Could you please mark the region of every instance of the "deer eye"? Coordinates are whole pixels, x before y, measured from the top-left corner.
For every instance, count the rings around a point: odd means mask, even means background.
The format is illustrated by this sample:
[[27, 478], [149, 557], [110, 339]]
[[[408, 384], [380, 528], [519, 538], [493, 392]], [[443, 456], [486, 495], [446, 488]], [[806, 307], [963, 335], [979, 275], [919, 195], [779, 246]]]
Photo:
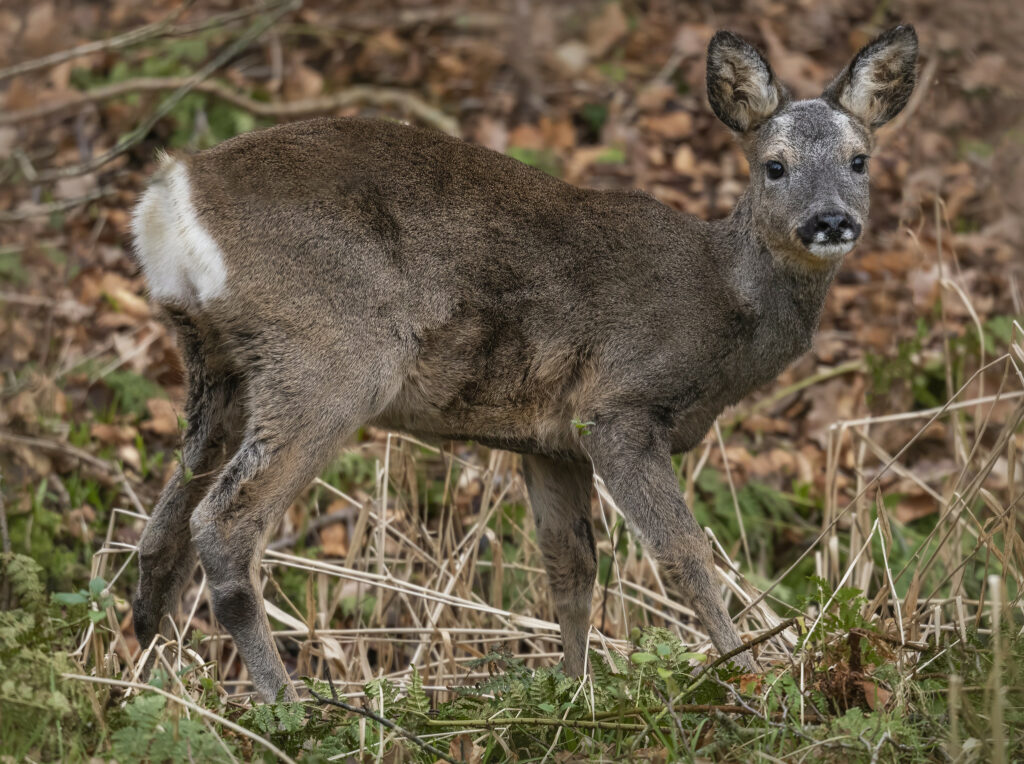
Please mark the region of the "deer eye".
[[785, 173], [785, 166], [780, 162], [773, 160], [767, 162], [765, 166], [768, 179], [776, 180], [782, 177]]
[[856, 155], [851, 162], [851, 168], [854, 172], [862, 174], [866, 171], [867, 167], [868, 157], [864, 155]]

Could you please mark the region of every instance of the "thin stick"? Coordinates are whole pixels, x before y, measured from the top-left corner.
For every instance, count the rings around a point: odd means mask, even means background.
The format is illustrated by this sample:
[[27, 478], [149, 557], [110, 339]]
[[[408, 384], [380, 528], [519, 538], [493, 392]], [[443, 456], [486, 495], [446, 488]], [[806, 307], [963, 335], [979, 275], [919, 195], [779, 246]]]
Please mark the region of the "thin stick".
[[33, 205], [25, 209], [12, 211], [0, 210], [0, 222], [5, 223], [15, 222], [48, 215], [55, 213], [69, 210], [79, 206], [93, 202], [116, 193], [118, 189], [108, 186], [95, 189], [80, 197], [48, 203]]
[[626, 730], [643, 732], [651, 727], [643, 723], [596, 721], [585, 719], [565, 719], [554, 717], [497, 717], [489, 719], [426, 719], [425, 724], [436, 727], [448, 727], [491, 728], [518, 725], [547, 726], [602, 730]]
[[798, 618], [792, 617], [760, 635], [727, 652], [709, 664], [699, 676], [673, 700], [673, 705], [684, 697], [690, 694], [698, 688], [715, 668], [743, 652], [769, 640], [797, 623]]
[[8, 431], [0, 430], [0, 443], [5, 441], [24, 445], [29, 447], [62, 454], [73, 457], [86, 464], [102, 472], [105, 476], [112, 477], [116, 475], [116, 470], [111, 464], [93, 455], [85, 450], [64, 442], [37, 437], [17, 435]]
[[70, 679], [119, 687], [155, 692], [173, 701], [206, 718], [224, 726], [241, 735], [263, 746], [282, 760], [291, 764], [298, 763], [269, 741], [255, 733], [192, 702], [153, 685], [70, 673], [62, 673], [61, 678]]
[[[352, 86], [331, 94], [312, 98], [281, 102], [258, 101], [218, 81], [207, 80], [191, 84], [191, 90], [219, 99], [259, 117], [278, 118], [300, 117], [318, 113], [327, 113], [349, 106], [363, 105], [400, 108], [425, 124], [455, 136], [460, 135], [458, 122], [410, 91], [361, 85]], [[100, 102], [139, 92], [153, 92], [174, 90], [186, 86], [191, 77], [138, 77], [117, 82], [80, 92], [68, 100], [44, 103], [33, 107], [0, 114], [0, 125], [8, 125], [72, 111], [86, 104]]]
[[151, 115], [107, 152], [82, 163], [40, 171], [34, 181], [43, 182], [81, 175], [96, 170], [128, 150], [148, 135], [154, 125], [176, 107], [180, 101], [200, 83], [257, 39], [281, 17], [301, 5], [300, 0], [287, 0], [274, 6], [269, 15], [252, 25], [249, 29], [192, 76], [187, 78], [182, 85], [163, 101]]
[[[2, 550], [5, 560], [10, 558], [12, 553], [12, 548], [8, 529], [5, 505], [3, 495], [3, 478], [2, 471], [0, 471], [0, 550]], [[7, 576], [4, 574], [0, 591], [0, 609], [7, 610], [10, 606], [9, 591], [10, 593], [10, 583]]]
[[430, 754], [453, 764], [459, 764], [459, 762], [428, 743], [418, 736], [383, 717], [365, 708], [352, 705], [338, 699], [332, 683], [332, 692], [335, 692], [335, 697], [327, 698], [310, 689], [310, 693], [317, 703], [335, 706], [352, 713], [363, 716], [380, 724], [408, 739]]
[[807, 388], [817, 384], [848, 373], [860, 372], [864, 370], [865, 366], [864, 362], [858, 358], [821, 371], [817, 373], [801, 379], [793, 384], [783, 387], [764, 397], [752, 405], [748, 409], [739, 411], [732, 417], [727, 426], [734, 426], [746, 418], [770, 408], [786, 398]]
[[194, 4], [195, 0], [187, 0], [161, 20], [129, 31], [111, 38], [86, 43], [73, 48], [60, 51], [38, 58], [22, 62], [0, 70], [0, 81], [22, 74], [48, 67], [76, 58], [98, 52], [123, 48], [164, 34], [170, 25]]
[[724, 439], [717, 418], [713, 427], [721, 454], [739, 529], [743, 551], [748, 570], [753, 570], [752, 560], [744, 522], [733, 477], [725, 447]]
[[11, 543], [8, 529], [6, 513], [2, 490], [3, 486], [3, 478], [2, 471], [0, 471], [0, 548], [4, 555], [10, 555], [12, 551]]
[[174, 37], [191, 34], [235, 22], [275, 7], [275, 2], [244, 8], [213, 16], [203, 21], [177, 25], [170, 23], [179, 18], [196, 0], [185, 0], [182, 5], [163, 19], [110, 38], [91, 42], [14, 65], [10, 67], [0, 70], [0, 81], [22, 74], [55, 65], [76, 58], [94, 53], [123, 49], [161, 36]]

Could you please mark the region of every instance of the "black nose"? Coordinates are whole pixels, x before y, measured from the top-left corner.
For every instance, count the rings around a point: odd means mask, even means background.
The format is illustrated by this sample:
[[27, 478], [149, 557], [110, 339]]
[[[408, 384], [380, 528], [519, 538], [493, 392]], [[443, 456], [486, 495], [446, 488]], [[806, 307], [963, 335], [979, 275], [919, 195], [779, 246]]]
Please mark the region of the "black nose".
[[805, 245], [809, 245], [813, 243], [838, 243], [842, 241], [852, 241], [857, 239], [861, 232], [861, 226], [844, 212], [836, 210], [829, 210], [818, 213], [796, 231]]

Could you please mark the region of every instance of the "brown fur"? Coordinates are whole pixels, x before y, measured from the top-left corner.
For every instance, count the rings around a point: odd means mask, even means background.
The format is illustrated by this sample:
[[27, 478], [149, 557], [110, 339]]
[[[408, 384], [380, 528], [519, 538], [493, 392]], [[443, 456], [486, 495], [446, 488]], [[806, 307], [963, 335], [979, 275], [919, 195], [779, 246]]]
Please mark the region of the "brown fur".
[[[285, 508], [359, 426], [370, 423], [434, 439], [465, 438], [523, 453], [526, 480], [562, 631], [568, 672], [583, 672], [595, 562], [589, 509], [592, 469], [599, 474], [678, 592], [695, 610], [720, 652], [740, 646], [716, 584], [710, 546], [681, 497], [670, 455], [697, 445], [721, 410], [772, 379], [808, 347], [839, 258], [823, 259], [804, 250], [792, 232], [827, 202], [863, 219], [867, 212], [866, 178], [849, 174], [851, 141], [869, 142], [867, 125], [844, 126], [833, 107], [820, 100], [790, 104], [767, 64], [749, 44], [720, 33], [709, 50], [709, 88], [716, 113], [741, 136], [751, 162], [752, 184], [729, 218], [709, 223], [671, 210], [645, 194], [577, 189], [505, 156], [435, 133], [386, 122], [320, 119], [247, 134], [184, 160], [197, 217], [225, 254], [227, 276], [223, 293], [205, 303], [188, 298], [163, 300], [178, 334], [190, 378], [184, 465], [166, 487], [140, 546], [141, 580], [134, 604], [136, 631], [144, 644], [172, 609], [195, 560], [186, 527], [208, 576], [217, 617], [230, 631], [262, 697], [295, 696], [272, 640], [256, 579], [261, 551]], [[778, 144], [788, 150], [792, 185], [765, 180], [763, 164]], [[587, 435], [572, 425], [575, 418], [593, 422]], [[893, 88], [874, 83], [881, 98]], [[737, 661], [756, 667], [748, 653]]]

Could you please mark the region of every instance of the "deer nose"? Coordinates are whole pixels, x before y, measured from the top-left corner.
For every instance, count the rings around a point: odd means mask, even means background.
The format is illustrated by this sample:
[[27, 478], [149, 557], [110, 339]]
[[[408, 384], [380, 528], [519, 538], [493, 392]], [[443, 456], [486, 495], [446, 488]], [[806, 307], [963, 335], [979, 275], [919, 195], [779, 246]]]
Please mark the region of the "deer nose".
[[836, 233], [840, 233], [851, 228], [851, 222], [846, 215], [838, 213], [823, 213], [817, 216], [815, 227], [816, 231], [820, 231], [830, 235]]
[[831, 243], [848, 242], [856, 240], [861, 232], [861, 226], [847, 213], [837, 210], [827, 210], [817, 214], [798, 229], [798, 233], [805, 246], [814, 243]]

